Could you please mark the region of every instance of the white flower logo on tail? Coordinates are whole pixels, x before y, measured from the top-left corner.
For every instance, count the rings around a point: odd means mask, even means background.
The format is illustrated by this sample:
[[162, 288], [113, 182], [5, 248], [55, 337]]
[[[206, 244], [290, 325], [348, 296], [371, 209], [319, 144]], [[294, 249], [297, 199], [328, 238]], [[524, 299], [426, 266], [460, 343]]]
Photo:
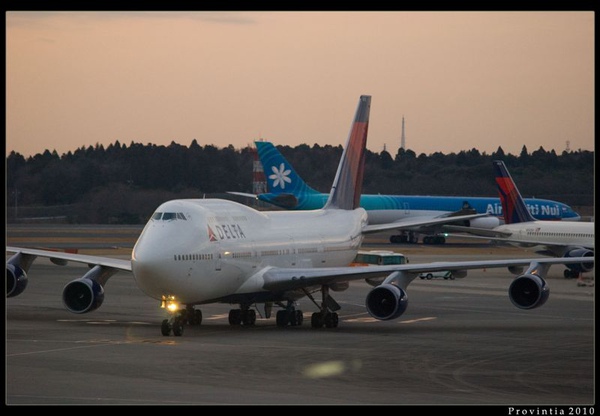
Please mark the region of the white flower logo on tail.
[[279, 185], [283, 190], [285, 187], [285, 182], [290, 183], [292, 182], [288, 175], [292, 172], [288, 168], [286, 171], [284, 163], [281, 163], [279, 169], [274, 166], [271, 167], [273, 174], [269, 175], [269, 179], [273, 179], [273, 187], [275, 188]]

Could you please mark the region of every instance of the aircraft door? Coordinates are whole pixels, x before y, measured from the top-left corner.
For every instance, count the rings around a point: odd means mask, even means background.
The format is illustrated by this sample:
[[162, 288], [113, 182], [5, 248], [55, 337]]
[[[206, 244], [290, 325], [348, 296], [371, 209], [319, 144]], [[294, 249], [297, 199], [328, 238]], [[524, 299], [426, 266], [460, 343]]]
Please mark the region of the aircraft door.
[[290, 258], [290, 263], [293, 267], [298, 265], [298, 257], [297, 248], [295, 244], [294, 239], [291, 235], [290, 237], [290, 248], [288, 253], [287, 254]]
[[213, 245], [213, 257], [215, 269], [216, 271], [220, 271], [221, 270], [222, 258], [220, 243], [218, 241], [212, 243]]

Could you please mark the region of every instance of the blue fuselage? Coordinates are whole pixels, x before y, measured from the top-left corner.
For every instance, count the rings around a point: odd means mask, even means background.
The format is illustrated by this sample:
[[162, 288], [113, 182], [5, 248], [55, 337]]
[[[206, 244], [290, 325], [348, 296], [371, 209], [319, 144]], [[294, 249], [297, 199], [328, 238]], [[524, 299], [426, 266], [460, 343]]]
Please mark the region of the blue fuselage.
[[[464, 208], [472, 208], [478, 213], [487, 213], [502, 219], [502, 207], [499, 198], [489, 197], [443, 196], [416, 196], [406, 195], [402, 196], [388, 195], [362, 195], [360, 205], [369, 212], [369, 223], [389, 222], [392, 217], [397, 219], [410, 216], [436, 216], [459, 211]], [[576, 221], [580, 220], [580, 216], [567, 205], [555, 201], [533, 198], [526, 198], [525, 202], [531, 214], [538, 220], [559, 220]], [[278, 203], [282, 195], [266, 194], [259, 195], [259, 199], [287, 209], [302, 210], [320, 209], [326, 202], [328, 195], [321, 193], [306, 193], [296, 197], [296, 206], [284, 205]]]

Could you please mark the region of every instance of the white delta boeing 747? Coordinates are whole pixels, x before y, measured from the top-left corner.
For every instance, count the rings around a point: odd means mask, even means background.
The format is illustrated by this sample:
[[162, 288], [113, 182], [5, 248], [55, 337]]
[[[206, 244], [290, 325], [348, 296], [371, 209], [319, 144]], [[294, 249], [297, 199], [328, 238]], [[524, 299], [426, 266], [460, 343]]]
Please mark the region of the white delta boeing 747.
[[[493, 163], [495, 171], [495, 179], [504, 215], [504, 224], [490, 229], [456, 226], [446, 226], [446, 229], [468, 233], [469, 234], [459, 236], [465, 238], [482, 238], [498, 242], [503, 242], [519, 247], [538, 247], [537, 253], [554, 257], [594, 257], [594, 222], [581, 221], [577, 222], [561, 221], [539, 221], [531, 215], [516, 185], [503, 161], [496, 159]], [[590, 272], [593, 268], [593, 263], [582, 263], [580, 264], [570, 264], [564, 271], [564, 278], [576, 278], [583, 272]]]
[[[493, 267], [528, 268], [510, 284], [509, 295], [516, 307], [530, 309], [542, 305], [548, 299], [549, 291], [543, 278], [551, 264], [590, 262], [590, 258], [543, 258], [490, 260], [351, 267], [365, 234], [371, 232], [366, 211], [359, 206], [362, 183], [371, 96], [360, 96], [356, 112], [327, 203], [322, 209], [306, 211], [284, 211], [262, 212], [232, 201], [217, 199], [182, 199], [165, 202], [157, 208], [136, 242], [130, 260], [124, 260], [35, 249], [7, 247], [7, 252], [14, 253], [7, 261], [7, 297], [19, 295], [26, 288], [28, 270], [36, 257], [46, 257], [56, 264], [64, 265], [71, 261], [88, 264], [91, 269], [83, 276], [65, 285], [62, 296], [66, 310], [78, 314], [94, 311], [102, 304], [105, 293], [104, 287], [111, 276], [120, 271], [130, 272], [141, 290], [167, 311], [168, 317], [161, 322], [162, 335], [182, 336], [185, 324], [196, 325], [202, 322], [202, 313], [198, 306], [211, 303], [224, 303], [237, 306], [229, 312], [229, 324], [254, 326], [259, 305], [264, 305], [264, 316], [270, 319], [273, 306], [278, 307], [275, 323], [279, 326], [297, 326], [303, 323], [303, 312], [296, 307], [300, 298], [309, 298], [317, 307], [311, 318], [312, 328], [337, 327], [339, 305], [329, 293], [346, 290], [352, 280], [364, 279], [373, 287], [366, 296], [366, 308], [373, 317], [383, 321], [400, 317], [408, 307], [407, 287], [421, 272], [450, 270], [465, 274], [467, 269], [480, 269]], [[313, 293], [322, 297], [320, 303], [313, 297]]]

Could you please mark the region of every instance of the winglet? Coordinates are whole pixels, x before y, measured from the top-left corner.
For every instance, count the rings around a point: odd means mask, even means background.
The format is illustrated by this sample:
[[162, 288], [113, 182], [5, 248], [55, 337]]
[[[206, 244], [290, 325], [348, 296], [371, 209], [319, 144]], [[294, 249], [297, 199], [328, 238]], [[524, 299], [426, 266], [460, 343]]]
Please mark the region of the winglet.
[[345, 146], [329, 197], [323, 209], [337, 209], [352, 210], [360, 207], [360, 198], [362, 190], [366, 145], [370, 110], [371, 96], [363, 95], [360, 99], [350, 133]]
[[536, 220], [529, 211], [516, 185], [512, 179], [503, 161], [497, 160], [493, 162], [496, 174], [496, 182], [502, 207], [504, 220], [505, 224], [509, 224], [534, 221]]

